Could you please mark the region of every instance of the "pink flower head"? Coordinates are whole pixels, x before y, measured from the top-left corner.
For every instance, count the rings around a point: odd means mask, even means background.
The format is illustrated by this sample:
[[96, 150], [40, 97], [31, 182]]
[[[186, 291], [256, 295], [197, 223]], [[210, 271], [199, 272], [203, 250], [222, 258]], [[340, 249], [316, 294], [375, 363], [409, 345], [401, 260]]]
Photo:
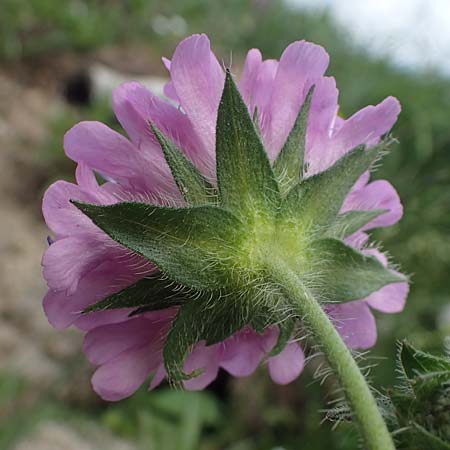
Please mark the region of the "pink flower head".
[[[210, 43], [206, 35], [192, 35], [179, 44], [171, 60], [163, 59], [171, 77], [165, 88], [166, 101], [157, 97], [138, 82], [126, 82], [113, 92], [113, 106], [115, 114], [127, 134], [127, 138], [98, 122], [81, 122], [67, 132], [64, 142], [65, 153], [77, 163], [76, 184], [58, 181], [48, 188], [43, 201], [43, 215], [55, 238], [43, 257], [43, 272], [49, 288], [44, 301], [44, 308], [49, 321], [57, 330], [73, 325], [86, 332], [84, 350], [90, 362], [97, 367], [92, 380], [95, 391], [106, 400], [116, 401], [131, 395], [151, 376], [150, 388], [156, 387], [166, 376], [163, 354], [164, 343], [178, 311], [178, 305], [129, 315], [136, 308], [120, 308], [82, 314], [84, 309], [148, 276], [158, 274], [158, 269], [145, 258], [119, 244], [99, 228], [70, 201], [109, 206], [121, 202], [136, 202], [155, 205], [184, 207], [185, 202], [177, 187], [158, 140], [149, 124], [153, 124], [176, 145], [213, 186], [216, 182], [216, 122], [225, 80], [225, 72], [210, 48]], [[328, 169], [358, 145], [374, 146], [392, 128], [400, 111], [399, 102], [391, 96], [375, 106], [368, 106], [345, 120], [338, 116], [338, 93], [334, 78], [325, 76], [329, 58], [323, 47], [304, 41], [289, 44], [279, 60], [263, 60], [258, 49], [248, 51], [239, 85], [239, 90], [251, 116], [256, 116], [262, 141], [271, 162], [275, 161], [289, 136], [311, 87], [315, 86], [310, 105], [305, 140], [304, 175], [307, 179]], [[249, 376], [266, 357], [270, 376], [276, 383], [286, 384], [298, 377], [304, 367], [304, 352], [294, 336], [278, 354], [270, 353], [276, 347], [280, 330], [276, 324], [258, 332], [249, 324], [222, 341], [207, 346], [203, 340], [194, 346], [183, 367], [186, 372], [202, 369], [201, 375], [182, 382], [187, 389], [202, 389], [214, 380], [220, 367], [237, 377]], [[364, 298], [346, 303], [326, 305], [326, 310], [349, 347], [365, 349], [375, 345], [377, 333], [372, 308], [389, 314], [403, 310], [408, 290], [406, 281], [386, 285]], [[369, 172], [365, 172], [356, 182], [342, 205], [341, 212], [384, 210], [344, 239], [347, 244], [387, 265], [387, 259], [380, 251], [366, 247], [368, 229], [393, 225], [402, 217], [402, 206], [394, 188], [385, 180], [369, 182]], [[106, 181], [100, 185], [93, 173], [100, 175]]]

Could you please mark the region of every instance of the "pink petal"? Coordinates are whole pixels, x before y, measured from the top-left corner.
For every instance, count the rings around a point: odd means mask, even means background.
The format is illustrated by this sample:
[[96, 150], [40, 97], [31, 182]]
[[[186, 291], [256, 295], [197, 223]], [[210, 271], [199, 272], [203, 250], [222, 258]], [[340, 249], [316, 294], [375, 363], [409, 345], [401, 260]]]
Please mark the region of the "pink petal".
[[81, 189], [85, 191], [90, 192], [97, 194], [100, 190], [100, 188], [94, 173], [92, 169], [88, 165], [81, 161], [77, 166], [75, 173], [76, 180]]
[[83, 162], [95, 170], [138, 192], [154, 192], [162, 182], [157, 170], [145, 159], [145, 155], [121, 135], [99, 122], [81, 122], [67, 132], [64, 139], [64, 147], [67, 155], [76, 162]]
[[368, 242], [369, 238], [369, 237], [366, 233], [359, 231], [357, 231], [357, 232], [353, 234], [345, 239], [345, 243], [355, 248], [359, 249], [363, 248], [366, 243]]
[[150, 129], [149, 122], [153, 122], [163, 133], [178, 145], [197, 166], [210, 174], [213, 170], [214, 161], [210, 153], [204, 151], [202, 144], [195, 132], [187, 116], [179, 110], [153, 94], [138, 82], [129, 82], [121, 85], [113, 91], [113, 103], [115, 114], [130, 137], [141, 150], [146, 152], [167, 178], [172, 179], [159, 145]]
[[251, 49], [247, 54], [242, 75], [239, 84], [239, 90], [245, 102], [249, 108], [250, 114], [254, 114], [253, 113], [254, 106], [252, 97], [256, 87], [257, 78], [261, 69], [262, 63], [262, 59], [261, 52], [257, 49]]
[[403, 214], [403, 208], [398, 195], [396, 191], [390, 183], [384, 180], [376, 180], [359, 189], [352, 192], [346, 199], [341, 212], [352, 210], [362, 210], [385, 209], [387, 212], [379, 216], [361, 229], [366, 230], [374, 228], [391, 226], [400, 220]]
[[272, 329], [268, 329], [262, 336], [248, 327], [246, 328], [236, 333], [222, 343], [221, 348], [220, 365], [232, 375], [238, 377], [245, 377], [254, 372], [267, 352], [275, 345], [278, 333]]
[[164, 364], [162, 362], [158, 367], [151, 381], [149, 388], [149, 390], [152, 390], [159, 386], [166, 377], [167, 375]]
[[179, 105], [180, 101], [178, 96], [176, 92], [172, 81], [167, 81], [169, 82], [166, 82], [163, 88], [163, 93], [166, 98], [173, 101], [174, 103]]
[[401, 312], [404, 308], [409, 291], [409, 285], [406, 283], [395, 283], [388, 285], [373, 293], [364, 300], [373, 308], [384, 313], [394, 313]]
[[275, 78], [278, 66], [278, 61], [274, 60], [264, 60], [261, 65], [255, 81], [252, 86], [250, 110], [253, 112], [255, 108], [257, 109], [259, 125], [265, 144], [270, 134], [270, 100], [275, 84]]
[[388, 260], [385, 254], [375, 248], [367, 248], [363, 250], [363, 253], [367, 255], [373, 256], [379, 260], [383, 265], [383, 266], [387, 267], [388, 265]]
[[361, 189], [367, 185], [370, 179], [370, 171], [365, 171], [357, 181], [352, 189], [352, 191], [356, 191], [360, 189]]
[[308, 123], [307, 139], [311, 145], [315, 138], [314, 134], [323, 134], [324, 136], [329, 138], [332, 134], [339, 106], [338, 105], [338, 100], [339, 92], [336, 86], [336, 80], [332, 77], [320, 77], [315, 84], [314, 93], [311, 101], [310, 112]]
[[187, 359], [184, 366], [184, 372], [189, 373], [200, 368], [204, 372], [200, 375], [189, 380], [183, 382], [184, 387], [189, 390], [202, 390], [214, 380], [217, 376], [219, 365], [219, 345], [207, 346], [203, 343], [199, 343], [194, 348], [194, 349]]
[[[392, 283], [371, 294], [363, 300], [367, 302], [371, 307], [385, 313], [396, 313], [402, 311], [405, 305], [407, 296], [409, 292], [409, 285], [406, 283]], [[376, 249], [367, 249], [363, 252], [375, 256], [386, 268], [388, 264], [388, 261], [385, 255]], [[394, 274], [399, 272], [393, 270]]]
[[65, 329], [73, 323], [74, 319], [72, 311], [67, 311], [67, 306], [68, 304], [65, 292], [56, 292], [49, 289], [43, 300], [43, 308], [49, 322], [53, 327], [59, 330]]
[[[158, 157], [162, 157], [159, 147], [157, 146], [149, 125], [149, 120], [154, 120], [151, 114], [152, 109], [152, 104], [156, 102], [164, 104], [162, 100], [158, 98], [140, 83], [136, 81], [131, 81], [122, 84], [115, 88], [112, 95], [113, 109], [116, 116], [123, 128], [127, 133], [133, 143], [140, 148], [144, 140], [154, 145], [150, 150], [157, 154]], [[172, 107], [167, 104], [168, 107]]]
[[[78, 185], [82, 190], [85, 195], [89, 195], [90, 199], [88, 202], [103, 205], [108, 205], [116, 203], [119, 201], [125, 201], [126, 191], [124, 189], [114, 182], [107, 181], [100, 186], [96, 178], [94, 171], [87, 165], [83, 162], [80, 162], [77, 166], [75, 174]], [[131, 196], [130, 200], [136, 200], [135, 196]], [[101, 174], [104, 179], [106, 179], [105, 175]], [[111, 189], [112, 185], [115, 188]], [[75, 198], [70, 198], [71, 200]]]
[[347, 346], [353, 349], [366, 349], [375, 345], [377, 338], [377, 332], [375, 319], [365, 301], [354, 301], [337, 305], [331, 305], [326, 307], [327, 312], [335, 324], [336, 328], [343, 339]]
[[108, 182], [100, 187], [97, 182], [93, 172], [84, 162], [77, 165], [76, 173], [77, 185], [63, 181], [58, 181], [52, 184], [47, 190], [44, 195], [42, 209], [45, 220], [50, 229], [56, 234], [58, 238], [79, 234], [94, 233], [98, 232], [90, 219], [86, 216], [75, 206], [69, 200], [76, 200], [89, 203], [101, 204], [105, 205], [117, 202], [116, 196], [107, 191]]
[[332, 77], [322, 77], [316, 83], [313, 97], [311, 103], [306, 139], [306, 152], [305, 157], [308, 167], [307, 172], [309, 176], [313, 175], [322, 171], [329, 167], [327, 160], [331, 158], [329, 147], [329, 142], [334, 128], [338, 110], [338, 97], [339, 93], [336, 87], [336, 80]]
[[[49, 321], [55, 328], [60, 329], [66, 328], [74, 323], [82, 329], [91, 328], [100, 325], [106, 315], [108, 317], [107, 323], [114, 322], [118, 316], [121, 321], [127, 318], [129, 310], [122, 310], [108, 311], [97, 313], [92, 313], [80, 316], [81, 311], [85, 308], [130, 285], [144, 276], [138, 269], [135, 275], [122, 258], [122, 263], [118, 265], [117, 261], [105, 261], [95, 269], [86, 274], [80, 281], [74, 293], [68, 294], [64, 291], [56, 291], [49, 290], [44, 300], [44, 309]], [[84, 327], [80, 327], [80, 324], [86, 323]], [[133, 266], [133, 259], [130, 261]]]
[[59, 237], [63, 237], [86, 232], [86, 230], [93, 229], [93, 225], [90, 219], [74, 206], [69, 200], [77, 200], [87, 202], [91, 202], [95, 201], [93, 196], [79, 188], [77, 185], [60, 180], [52, 184], [46, 191], [44, 195], [42, 209], [46, 223], [51, 230]]
[[104, 399], [108, 401], [117, 401], [130, 396], [140, 387], [161, 362], [161, 355], [157, 355], [145, 345], [141, 347], [123, 352], [116, 358], [99, 367], [94, 374], [92, 378], [92, 384], [95, 391]]
[[46, 251], [42, 259], [43, 273], [48, 285], [50, 289], [57, 291], [66, 291], [69, 295], [75, 292], [81, 278], [104, 261], [105, 251], [105, 241], [94, 239], [90, 236], [80, 236], [67, 237], [54, 242]]
[[90, 362], [95, 365], [101, 365], [115, 358], [123, 352], [144, 345], [148, 345], [152, 348], [162, 348], [172, 317], [168, 316], [165, 320], [158, 319], [154, 320], [142, 316], [130, 319], [120, 323], [101, 326], [90, 331], [86, 335], [84, 341], [83, 349]]
[[324, 74], [329, 62], [329, 56], [322, 47], [305, 41], [298, 41], [289, 45], [281, 56], [276, 76], [270, 104], [270, 131], [267, 137], [268, 152], [272, 160], [282, 147], [295, 121], [307, 90], [313, 82]]
[[[176, 103], [174, 104], [180, 105], [180, 101], [178, 96], [176, 93], [175, 88], [172, 81], [170, 79], [164, 86], [163, 91], [164, 95], [169, 99]], [[171, 61], [167, 58], [163, 57], [162, 60], [165, 67], [168, 71], [170, 75]]]
[[280, 354], [270, 358], [268, 361], [269, 373], [273, 381], [278, 384], [284, 385], [289, 383], [296, 379], [302, 371], [304, 367], [305, 357], [303, 351], [297, 343], [289, 343]]
[[120, 323], [125, 321], [129, 319], [129, 315], [132, 310], [129, 308], [122, 308], [120, 309], [115, 309], [103, 311], [98, 311], [87, 314], [82, 314], [78, 315], [76, 319], [73, 323], [74, 326], [79, 329], [86, 332], [105, 325]]
[[191, 36], [185, 39], [177, 46], [171, 62], [171, 78], [182, 107], [187, 114], [198, 135], [202, 140], [206, 149], [214, 156], [215, 142], [215, 132], [217, 111], [224, 84], [224, 72], [211, 50], [208, 37], [204, 34]]
[[376, 142], [379, 137], [387, 133], [395, 123], [400, 112], [401, 108], [398, 100], [393, 97], [388, 97], [378, 105], [374, 106], [368, 106], [358, 112], [345, 121], [339, 131], [333, 137], [332, 144], [329, 151], [333, 154], [333, 160], [329, 163], [332, 164], [350, 150], [361, 144], [370, 144]]
[[164, 57], [162, 57], [162, 61], [164, 65], [168, 72], [170, 72], [171, 66], [171, 62], [168, 58]]

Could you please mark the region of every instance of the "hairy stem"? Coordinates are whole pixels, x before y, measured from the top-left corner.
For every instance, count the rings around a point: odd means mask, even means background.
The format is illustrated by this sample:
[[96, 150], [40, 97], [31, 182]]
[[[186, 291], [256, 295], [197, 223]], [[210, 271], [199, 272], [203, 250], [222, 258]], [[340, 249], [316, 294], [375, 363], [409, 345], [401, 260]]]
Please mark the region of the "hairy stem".
[[392, 438], [382, 417], [368, 384], [349, 350], [329, 318], [315, 298], [305, 288], [294, 272], [293, 272], [281, 261], [272, 261], [270, 268], [273, 278], [295, 305], [304, 322], [313, 334], [316, 341], [321, 347], [330, 365], [337, 375], [353, 410], [361, 434], [367, 450], [395, 450]]

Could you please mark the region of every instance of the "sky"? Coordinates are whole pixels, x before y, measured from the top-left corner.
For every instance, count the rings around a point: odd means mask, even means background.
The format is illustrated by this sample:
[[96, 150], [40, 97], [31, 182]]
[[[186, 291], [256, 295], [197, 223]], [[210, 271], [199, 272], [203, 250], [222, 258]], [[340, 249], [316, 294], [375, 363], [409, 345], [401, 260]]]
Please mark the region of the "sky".
[[361, 44], [377, 55], [390, 57], [397, 65], [412, 69], [420, 68], [437, 70], [445, 75], [450, 76], [450, 0], [284, 0], [294, 7], [315, 9], [319, 10], [328, 9], [334, 18]]

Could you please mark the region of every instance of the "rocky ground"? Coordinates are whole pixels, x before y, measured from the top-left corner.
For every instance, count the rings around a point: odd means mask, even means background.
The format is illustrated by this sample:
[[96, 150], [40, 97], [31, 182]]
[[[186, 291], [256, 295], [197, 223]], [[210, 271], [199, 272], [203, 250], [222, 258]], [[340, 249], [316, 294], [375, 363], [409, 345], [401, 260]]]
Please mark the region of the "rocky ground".
[[58, 102], [56, 98], [37, 88], [27, 88], [4, 75], [0, 79], [0, 201], [2, 213], [0, 224], [0, 253], [2, 264], [0, 275], [0, 370], [17, 373], [40, 385], [54, 382], [60, 371], [56, 359], [70, 354], [77, 338], [73, 333], [62, 334], [55, 339], [56, 334], [48, 325], [42, 311], [40, 301], [45, 291], [45, 286], [40, 274], [40, 259], [46, 244], [45, 239], [47, 231], [38, 213], [38, 205], [33, 203], [38, 197], [37, 187], [39, 174], [33, 174], [32, 167], [33, 158], [37, 156], [36, 151], [46, 138], [46, 124], [52, 109], [57, 108]]
[[[19, 380], [23, 385], [19, 395], [13, 396], [5, 403], [0, 397], [0, 424], [14, 421], [20, 408], [35, 408], [43, 398], [52, 398], [67, 404], [96, 404], [100, 401], [91, 392], [89, 381], [91, 369], [80, 355], [81, 336], [75, 331], [58, 332], [49, 327], [40, 303], [47, 288], [41, 276], [40, 260], [46, 245], [47, 230], [40, 213], [40, 202], [45, 186], [58, 174], [53, 174], [48, 162], [43, 165], [39, 154], [49, 137], [49, 122], [67, 107], [61, 94], [64, 71], [54, 78], [44, 64], [41, 72], [26, 66], [0, 70], [0, 268], [0, 391], [9, 391], [4, 378]], [[105, 431], [95, 428], [84, 434], [70, 425], [50, 421], [39, 424], [30, 431], [31, 435], [22, 436], [14, 448], [18, 450], [95, 450], [100, 449], [127, 450], [132, 448], [128, 443], [114, 441]], [[66, 63], [62, 61], [61, 65], [68, 73], [77, 66], [73, 63]]]

